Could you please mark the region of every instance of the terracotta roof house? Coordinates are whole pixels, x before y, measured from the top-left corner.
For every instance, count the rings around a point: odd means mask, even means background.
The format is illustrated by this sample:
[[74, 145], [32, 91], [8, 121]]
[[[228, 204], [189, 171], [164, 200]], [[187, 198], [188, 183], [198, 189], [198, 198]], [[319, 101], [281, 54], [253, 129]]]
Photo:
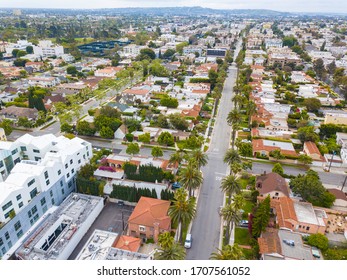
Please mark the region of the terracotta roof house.
[[[290, 230], [307, 234], [311, 234], [320, 233], [324, 234], [326, 227], [325, 221], [327, 220], [327, 215], [323, 209], [313, 208], [311, 203], [295, 201], [290, 198], [286, 197], [280, 197], [276, 199], [271, 199], [271, 207], [272, 211], [276, 216], [276, 224], [281, 228], [286, 228]], [[258, 197], [259, 200], [265, 199], [262, 197]]]
[[285, 179], [280, 175], [276, 173], [272, 172], [271, 173], [265, 174], [257, 177], [256, 180], [256, 186], [261, 196], [265, 196], [270, 195], [271, 198], [277, 198], [282, 197], [284, 196], [289, 197], [289, 188], [287, 183]]
[[310, 156], [313, 160], [314, 161], [320, 161], [325, 162], [325, 159], [321, 154], [318, 148], [315, 143], [310, 141], [306, 141], [304, 144], [303, 150], [306, 154], [306, 155]]
[[336, 197], [336, 199], [334, 203], [334, 206], [343, 207], [347, 207], [347, 198], [346, 193], [338, 189], [328, 189], [328, 191]]
[[254, 156], [256, 156], [256, 152], [263, 156], [269, 156], [269, 155], [271, 151], [280, 150], [283, 155], [286, 156], [297, 156], [297, 154], [292, 144], [292, 143], [287, 142], [273, 141], [261, 139], [253, 139], [252, 142]]
[[302, 238], [301, 234], [282, 229], [267, 228], [258, 239], [259, 247], [259, 251], [262, 260], [314, 260], [312, 252], [311, 247], [304, 244]]
[[115, 241], [112, 247], [128, 251], [134, 252], [138, 252], [141, 245], [141, 239], [130, 236], [122, 235]]
[[163, 200], [145, 197], [141, 197], [139, 201], [128, 220], [128, 234], [134, 237], [138, 237], [144, 240], [151, 238], [153, 238], [155, 242], [157, 242], [159, 234], [166, 232], [171, 231], [171, 219], [168, 215], [168, 211], [170, 206], [170, 201]]

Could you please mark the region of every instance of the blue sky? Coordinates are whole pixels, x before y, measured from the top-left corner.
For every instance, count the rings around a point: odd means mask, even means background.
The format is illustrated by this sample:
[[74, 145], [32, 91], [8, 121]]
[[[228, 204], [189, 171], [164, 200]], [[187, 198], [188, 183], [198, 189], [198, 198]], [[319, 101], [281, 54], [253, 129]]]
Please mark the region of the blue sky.
[[199, 6], [213, 8], [238, 9], [269, 9], [281, 11], [298, 12], [332, 12], [347, 13], [347, 0], [289, 0], [285, 1], [281, 0], [208, 0], [178, 0], [174, 1], [170, 0], [162, 0], [158, 1], [150, 0], [73, 0], [55, 0], [51, 1], [43, 0], [0, 0], [0, 7], [19, 8], [102, 8], [133, 7], [161, 7], [184, 6]]

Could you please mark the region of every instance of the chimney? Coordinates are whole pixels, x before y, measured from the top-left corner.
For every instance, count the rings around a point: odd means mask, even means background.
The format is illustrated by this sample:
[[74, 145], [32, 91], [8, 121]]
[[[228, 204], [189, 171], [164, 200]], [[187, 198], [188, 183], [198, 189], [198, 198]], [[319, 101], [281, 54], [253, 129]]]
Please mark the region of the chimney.
[[158, 237], [160, 233], [159, 222], [154, 222], [154, 233], [153, 238], [155, 243], [159, 242], [158, 241]]

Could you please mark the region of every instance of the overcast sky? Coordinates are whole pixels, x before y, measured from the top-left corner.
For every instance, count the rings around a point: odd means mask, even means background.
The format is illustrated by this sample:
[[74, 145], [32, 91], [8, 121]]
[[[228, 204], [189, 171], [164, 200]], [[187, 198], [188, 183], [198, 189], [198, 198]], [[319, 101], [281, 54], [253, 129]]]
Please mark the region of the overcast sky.
[[347, 0], [341, 0], [266, 0], [197, 0], [161, 0], [157, 1], [151, 0], [55, 0], [51, 1], [45, 0], [0, 0], [0, 7], [17, 8], [107, 8], [130, 7], [161, 7], [184, 6], [199, 6], [220, 9], [218, 8], [229, 9], [268, 9], [280, 11], [299, 12], [330, 12], [347, 13]]

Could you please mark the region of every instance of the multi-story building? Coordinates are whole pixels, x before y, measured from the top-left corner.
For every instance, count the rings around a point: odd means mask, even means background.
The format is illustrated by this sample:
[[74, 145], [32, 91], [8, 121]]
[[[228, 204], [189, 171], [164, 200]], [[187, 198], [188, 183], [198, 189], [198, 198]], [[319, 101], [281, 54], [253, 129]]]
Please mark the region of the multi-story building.
[[39, 41], [39, 42], [38, 46], [34, 46], [33, 49], [35, 55], [38, 55], [42, 57], [52, 57], [57, 56], [55, 57], [61, 56], [64, 54], [64, 50], [63, 46], [59, 45], [55, 45], [49, 40], [42, 40], [44, 41]]
[[0, 256], [4, 256], [15, 244], [44, 214], [49, 209], [55, 205], [59, 205], [71, 192], [75, 191], [75, 176], [80, 167], [89, 162], [92, 155], [92, 151], [91, 144], [77, 137], [70, 140], [62, 136], [56, 138], [53, 134], [35, 137], [27, 134], [18, 139], [2, 151], [4, 159], [3, 162], [9, 175], [3, 182], [0, 182]]
[[8, 44], [5, 48], [6, 50], [6, 54], [11, 55], [12, 55], [12, 51], [15, 49], [19, 50], [23, 50], [26, 51], [26, 49], [28, 46], [32, 46], [33, 48], [33, 44], [29, 42], [26, 40], [18, 40], [17, 43], [12, 43]]

